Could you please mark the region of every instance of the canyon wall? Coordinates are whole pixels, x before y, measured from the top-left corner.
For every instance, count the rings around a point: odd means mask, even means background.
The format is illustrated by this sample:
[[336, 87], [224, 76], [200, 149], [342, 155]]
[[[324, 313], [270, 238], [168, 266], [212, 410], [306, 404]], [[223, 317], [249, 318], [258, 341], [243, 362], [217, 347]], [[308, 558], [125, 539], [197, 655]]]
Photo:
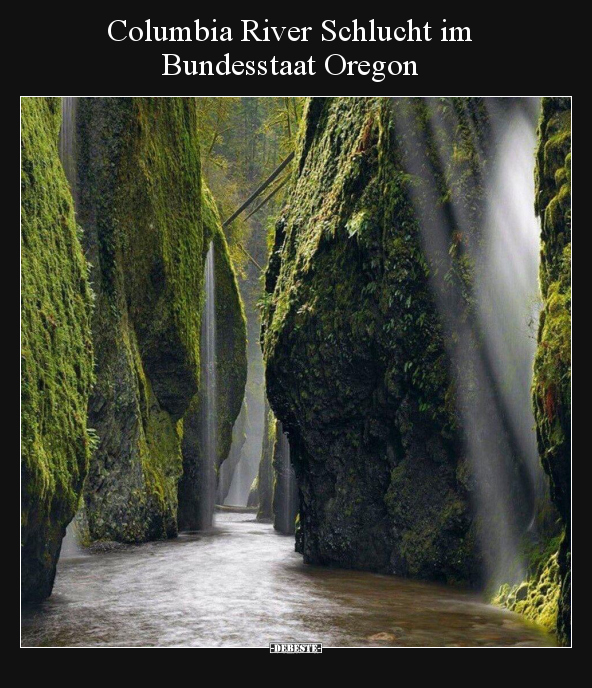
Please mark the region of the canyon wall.
[[528, 570], [525, 580], [515, 585], [503, 584], [493, 602], [519, 613], [557, 635], [561, 643], [569, 644], [571, 632], [571, 323], [571, 102], [569, 98], [543, 98], [539, 122], [535, 177], [535, 209], [541, 224], [541, 243], [539, 280], [543, 303], [539, 323], [532, 389], [532, 395], [538, 451], [542, 465], [549, 479], [550, 495], [556, 511], [552, 516], [560, 522], [539, 530], [538, 541], [526, 547]]
[[[479, 99], [438, 99], [433, 108], [420, 99], [316, 98], [309, 100], [297, 154], [296, 173], [283, 215], [277, 224], [275, 242], [266, 276], [266, 298], [262, 338], [267, 368], [267, 392], [272, 409], [288, 434], [300, 492], [299, 545], [306, 561], [449, 581], [475, 581], [478, 577], [478, 557], [469, 504], [470, 478], [460, 432], [447, 345], [458, 335], [452, 330], [444, 331], [430, 286], [430, 274], [436, 271], [462, 295], [456, 304], [460, 321], [470, 309], [471, 267], [462, 249], [478, 235], [483, 154], [487, 125]], [[438, 211], [447, 232], [442, 261], [428, 261], [422, 240], [418, 207], [427, 215]], [[453, 208], [464, 212], [463, 232], [454, 224]], [[426, 175], [434, 181], [431, 187], [423, 181]]]
[[[133, 542], [173, 536], [177, 533], [178, 483], [183, 473], [183, 422], [198, 394], [200, 378], [200, 330], [203, 305], [204, 261], [210, 241], [215, 240], [220, 289], [226, 290], [219, 300], [220, 327], [225, 335], [236, 333], [236, 339], [220, 337], [223, 361], [227, 359], [225, 347], [244, 347], [244, 321], [226, 248], [212, 201], [201, 180], [196, 104], [192, 98], [83, 98], [79, 100], [77, 122], [78, 156], [79, 220], [84, 229], [85, 250], [93, 267], [91, 278], [98, 297], [92, 328], [97, 362], [97, 380], [89, 406], [89, 423], [100, 437], [85, 487], [86, 519], [91, 539]], [[232, 424], [241, 402], [240, 369], [222, 373], [221, 396], [227, 403], [221, 429], [220, 452], [228, 451]], [[227, 321], [237, 315], [236, 330]], [[190, 444], [191, 426], [184, 441]]]
[[571, 301], [571, 98], [543, 98], [539, 132], [536, 175], [537, 186], [536, 209], [541, 221], [541, 253], [540, 282], [543, 299], [543, 308], [540, 319], [533, 385], [533, 399], [539, 452], [543, 467], [550, 479], [551, 495], [565, 528], [558, 555], [558, 570], [560, 586], [557, 628], [560, 639], [568, 643], [570, 635], [571, 589]]
[[258, 504], [257, 520], [266, 521], [273, 519], [272, 501], [273, 497], [274, 481], [273, 458], [276, 442], [276, 420], [272, 412], [266, 398], [265, 405], [264, 432], [262, 443], [262, 449], [257, 478]]
[[22, 98], [22, 353], [22, 597], [25, 602], [42, 600], [51, 593], [63, 536], [79, 505], [83, 482], [87, 472], [93, 437], [87, 430], [86, 411], [93, 374], [93, 350], [91, 336], [92, 297], [88, 277], [88, 267], [82, 251], [72, 198], [58, 154], [58, 142], [61, 120], [61, 103], [59, 98]]

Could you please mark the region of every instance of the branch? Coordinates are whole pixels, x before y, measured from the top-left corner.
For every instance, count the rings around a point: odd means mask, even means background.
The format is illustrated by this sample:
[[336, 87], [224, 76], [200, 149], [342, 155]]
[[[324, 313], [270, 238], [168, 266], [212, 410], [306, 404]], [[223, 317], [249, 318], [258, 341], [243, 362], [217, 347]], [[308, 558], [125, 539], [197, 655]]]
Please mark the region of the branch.
[[237, 218], [280, 174], [285, 167], [291, 162], [294, 157], [294, 152], [292, 152], [274, 171], [251, 195], [239, 208], [234, 214], [224, 222], [222, 226], [225, 228]]

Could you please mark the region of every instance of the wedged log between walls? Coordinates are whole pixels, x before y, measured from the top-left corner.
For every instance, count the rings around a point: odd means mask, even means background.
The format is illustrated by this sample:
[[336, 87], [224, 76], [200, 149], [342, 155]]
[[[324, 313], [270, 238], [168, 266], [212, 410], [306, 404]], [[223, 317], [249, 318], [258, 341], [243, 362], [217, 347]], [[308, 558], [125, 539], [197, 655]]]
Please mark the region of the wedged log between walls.
[[571, 592], [570, 512], [571, 456], [571, 99], [554, 97], [543, 99], [537, 155], [537, 183], [536, 210], [541, 219], [541, 256], [540, 281], [543, 299], [543, 310], [540, 317], [533, 383], [533, 399], [539, 451], [543, 466], [550, 479], [552, 500], [557, 508], [565, 528], [558, 555], [558, 567], [560, 586], [558, 605], [557, 632], [561, 642], [568, 643], [570, 638]]
[[99, 435], [99, 445], [92, 459], [84, 493], [90, 538], [134, 542], [173, 536], [177, 531], [177, 484], [182, 472], [181, 436], [182, 419], [199, 387], [200, 331], [205, 244], [202, 217], [202, 192], [196, 107], [192, 98], [80, 98], [78, 105], [77, 127], [79, 214], [96, 297], [93, 325], [97, 378], [89, 406], [89, 424]]
[[[216, 374], [217, 462], [213, 470], [218, 471], [229, 455], [232, 443], [234, 425], [242, 409], [247, 374], [246, 335], [246, 319], [235, 273], [231, 263], [228, 248], [214, 200], [208, 190], [204, 188], [203, 211], [204, 250], [203, 261], [211, 241], [214, 245], [216, 347]], [[179, 503], [178, 521], [180, 530], [195, 530], [201, 526], [201, 512], [200, 497], [204, 494], [200, 483], [204, 479], [203, 456], [202, 393], [204, 389], [196, 394], [184, 418], [184, 430], [182, 446], [183, 462], [183, 473], [178, 487]]]
[[[469, 503], [472, 485], [453, 381], [463, 363], [448, 356], [461, 338], [454, 322], [444, 326], [430, 279], [441, 280], [441, 300], [463, 327], [470, 316], [472, 271], [466, 245], [478, 243], [483, 207], [483, 173], [489, 133], [486, 109], [481, 99], [312, 98], [308, 103], [296, 155], [296, 171], [283, 215], [276, 226], [276, 237], [267, 272], [262, 334], [268, 398], [274, 413], [288, 434], [299, 490], [299, 523], [297, 546], [306, 561], [453, 582], [479, 583], [481, 567], [476, 541], [477, 529]], [[428, 258], [423, 240], [439, 231], [445, 240]]]
[[22, 469], [22, 597], [24, 602], [40, 601], [51, 593], [63, 536], [78, 507], [83, 481], [87, 472], [91, 445], [87, 430], [86, 411], [92, 378], [93, 364], [91, 332], [92, 297], [88, 279], [88, 267], [81, 248], [71, 195], [58, 154], [58, 141], [61, 119], [61, 103], [59, 98], [22, 98]]

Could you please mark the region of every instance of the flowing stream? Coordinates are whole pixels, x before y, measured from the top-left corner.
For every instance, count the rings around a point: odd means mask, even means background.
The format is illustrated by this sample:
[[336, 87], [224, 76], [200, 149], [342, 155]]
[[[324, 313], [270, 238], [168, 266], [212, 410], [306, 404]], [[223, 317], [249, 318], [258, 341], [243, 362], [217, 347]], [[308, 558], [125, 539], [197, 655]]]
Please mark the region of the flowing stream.
[[327, 646], [552, 646], [555, 641], [518, 615], [484, 604], [477, 594], [449, 587], [362, 572], [306, 566], [294, 551], [294, 539], [275, 532], [270, 524], [257, 523], [251, 513], [217, 513], [216, 528], [208, 533], [180, 535], [177, 539], [126, 547], [110, 552], [60, 559], [53, 596], [39, 606], [23, 610], [22, 629], [24, 646], [236, 646], [267, 647], [269, 642], [298, 641], [322, 642]]

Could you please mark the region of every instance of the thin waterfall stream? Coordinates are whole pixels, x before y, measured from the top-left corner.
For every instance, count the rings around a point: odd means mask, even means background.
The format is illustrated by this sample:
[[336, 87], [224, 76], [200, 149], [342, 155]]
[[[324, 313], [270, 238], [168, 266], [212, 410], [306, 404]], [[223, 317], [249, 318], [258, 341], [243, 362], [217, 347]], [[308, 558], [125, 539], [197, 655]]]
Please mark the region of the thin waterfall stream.
[[216, 475], [218, 438], [217, 421], [217, 404], [216, 333], [215, 261], [215, 254], [213, 241], [209, 247], [206, 259], [204, 284], [205, 294], [205, 302], [201, 334], [202, 346], [202, 412], [203, 462], [201, 477], [200, 511], [201, 529], [210, 528], [213, 524], [216, 489]]

